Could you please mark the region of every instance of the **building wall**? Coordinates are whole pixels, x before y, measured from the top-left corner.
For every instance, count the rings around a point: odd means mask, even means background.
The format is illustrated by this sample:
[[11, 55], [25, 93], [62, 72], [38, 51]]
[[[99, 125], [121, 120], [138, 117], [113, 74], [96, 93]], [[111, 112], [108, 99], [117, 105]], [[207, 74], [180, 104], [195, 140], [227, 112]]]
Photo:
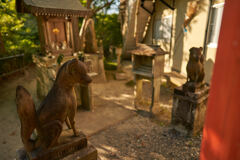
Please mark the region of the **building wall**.
[[[186, 76], [187, 75], [186, 70], [187, 63], [189, 56], [189, 49], [192, 47], [204, 47], [205, 36], [206, 28], [207, 30], [208, 13], [210, 2], [207, 0], [203, 0], [201, 1], [199, 10], [196, 15], [184, 29], [184, 19], [185, 21], [189, 2], [194, 2], [191, 0], [175, 0], [175, 10], [173, 11], [159, 1], [156, 2], [156, 10], [152, 18], [152, 20], [147, 32], [144, 43], [149, 44], [157, 44], [161, 46], [165, 51], [170, 51], [169, 55], [165, 55], [165, 72], [176, 71]], [[154, 39], [154, 34], [156, 34], [154, 26], [156, 22], [168, 16], [172, 16], [172, 35], [171, 42], [172, 44]], [[207, 52], [212, 54], [207, 56], [211, 56], [212, 64], [209, 60], [205, 65], [205, 69], [207, 73], [206, 80], [209, 82], [211, 75], [210, 71], [212, 67], [215, 60], [215, 50], [211, 49], [208, 49]], [[173, 1], [171, 0], [166, 0], [167, 3], [172, 5]]]
[[[211, 79], [214, 65], [215, 61], [216, 54], [217, 50], [217, 44], [216, 46], [212, 46], [207, 43], [204, 45], [206, 46], [205, 59], [204, 67], [205, 71], [205, 81], [209, 83], [211, 82]], [[224, 3], [226, 1], [222, 0], [214, 0], [213, 3], [213, 5], [216, 4]], [[209, 28], [208, 31], [209, 33]]]
[[[138, 0], [129, 0], [129, 2], [132, 1], [132, 3], [128, 3], [133, 8], [128, 8], [128, 12], [132, 17], [128, 19], [128, 26], [127, 24], [128, 31], [126, 35], [128, 36], [129, 40], [125, 40], [124, 44], [126, 44], [125, 49], [123, 53], [129, 48], [134, 47], [132, 43], [136, 42], [136, 36], [137, 38], [137, 42], [141, 42], [147, 44], [156, 44], [161, 46], [165, 51], [169, 51], [169, 54], [165, 56], [165, 66], [164, 71], [167, 72], [176, 71], [187, 77], [186, 68], [189, 56], [189, 49], [192, 47], [204, 47], [206, 45], [205, 42], [206, 33], [208, 28], [209, 6], [211, 5], [209, 0], [175, 0], [175, 5], [174, 3], [175, 10], [171, 10], [161, 2], [157, 0], [155, 7], [155, 11], [153, 15], [148, 15], [139, 5]], [[216, 54], [216, 48], [213, 48], [206, 46], [205, 59], [205, 70], [206, 74], [205, 78], [206, 82], [210, 82]], [[159, 23], [167, 18], [171, 17], [172, 22], [171, 29], [172, 29], [171, 36], [169, 41], [164, 41], [158, 38], [158, 27]], [[186, 15], [188, 15], [190, 9], [189, 4], [192, 3], [196, 3], [199, 2], [199, 7], [194, 17], [187, 26], [185, 25], [186, 19]], [[168, 4], [173, 5], [174, 0], [165, 0]], [[220, 3], [224, 2], [224, 0], [216, 0], [212, 3]], [[149, 25], [146, 25], [150, 17], [151, 17]], [[135, 19], [134, 18], [134, 12], [136, 12]], [[144, 35], [144, 31], [146, 34]], [[129, 35], [127, 34], [132, 33]]]
[[[123, 54], [123, 58], [129, 58], [131, 57], [129, 53], [127, 51], [135, 48], [137, 42], [142, 42], [144, 37], [145, 31], [145, 27], [148, 22], [148, 20], [150, 16], [150, 14], [140, 7], [141, 0], [126, 0], [126, 7], [123, 20], [122, 21], [122, 25], [123, 45], [123, 51], [122, 49]], [[151, 11], [153, 8], [152, 2], [150, 1], [146, 1], [144, 4], [144, 5], [147, 9]]]
[[205, 34], [207, 26], [208, 14], [209, 4], [209, 0], [202, 0], [199, 10], [196, 14], [196, 15], [186, 27], [184, 29], [183, 25], [185, 17], [186, 11], [188, 7], [188, 3], [193, 1], [185, 0], [179, 0], [177, 1], [176, 2], [176, 8], [175, 15], [176, 21], [174, 26], [175, 30], [175, 33], [173, 39], [174, 46], [171, 55], [172, 53], [172, 69], [177, 71], [183, 74], [184, 75], [186, 75], [186, 69], [187, 63], [189, 56], [189, 49], [192, 47], [204, 47]]
[[[151, 21], [148, 27], [146, 35], [144, 39], [143, 43], [150, 44], [160, 45], [165, 51], [169, 51], [170, 53], [170, 42], [164, 42], [156, 38], [159, 30], [157, 30], [158, 23], [157, 25], [157, 23], [161, 22], [161, 20], [168, 16], [173, 15], [174, 12], [166, 6], [159, 1], [156, 1], [155, 7], [155, 11], [153, 15], [152, 16]], [[171, 54], [165, 56], [165, 67], [164, 71], [169, 73], [171, 64], [170, 58], [171, 60]], [[166, 0], [167, 3], [172, 5], [173, 1], [174, 0]], [[174, 19], [174, 15], [172, 18]]]
[[141, 0], [137, 0], [136, 18], [135, 21], [135, 28], [134, 30], [137, 44], [138, 43], [142, 43], [146, 34], [146, 31], [147, 27], [151, 21], [152, 16], [151, 15], [148, 11], [152, 12], [153, 10], [153, 2], [151, 1], [145, 1], [144, 3], [144, 7], [149, 11], [144, 10], [141, 6]]
[[126, 52], [129, 50], [134, 49], [134, 48], [136, 45], [136, 40], [134, 36], [135, 21], [135, 17], [137, 2], [137, 0], [127, 0], [126, 5], [127, 5], [126, 7], [124, 20], [122, 26], [123, 44], [123, 58], [130, 58], [130, 55]]

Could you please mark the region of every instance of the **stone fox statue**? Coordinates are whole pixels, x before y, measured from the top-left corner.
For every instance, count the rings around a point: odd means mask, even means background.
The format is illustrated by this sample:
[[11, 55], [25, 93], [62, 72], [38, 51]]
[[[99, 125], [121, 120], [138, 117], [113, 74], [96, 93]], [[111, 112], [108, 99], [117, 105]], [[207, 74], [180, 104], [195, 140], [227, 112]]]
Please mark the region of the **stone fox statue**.
[[193, 82], [198, 83], [196, 84], [202, 83], [203, 80], [205, 75], [204, 70], [204, 64], [203, 66], [204, 57], [201, 53], [202, 51], [202, 47], [199, 48], [193, 47], [188, 51], [190, 51], [189, 60], [187, 66], [187, 81], [189, 82]]
[[[76, 137], [78, 134], [75, 127], [75, 123], [74, 118], [77, 107], [77, 103], [74, 88], [74, 84], [78, 83], [85, 84], [89, 84], [92, 80], [87, 74], [87, 70], [85, 64], [78, 60], [74, 59], [64, 63], [59, 70], [52, 88], [51, 89], [46, 97], [41, 104], [38, 110], [35, 110], [35, 106], [31, 96], [25, 88], [19, 85], [16, 90], [16, 98], [17, 110], [21, 124], [21, 137], [26, 151], [30, 152], [36, 149], [44, 150], [53, 146], [57, 144], [57, 141], [62, 131], [63, 122], [69, 119], [71, 129]], [[37, 131], [37, 138], [35, 141], [30, 138], [35, 128]]]

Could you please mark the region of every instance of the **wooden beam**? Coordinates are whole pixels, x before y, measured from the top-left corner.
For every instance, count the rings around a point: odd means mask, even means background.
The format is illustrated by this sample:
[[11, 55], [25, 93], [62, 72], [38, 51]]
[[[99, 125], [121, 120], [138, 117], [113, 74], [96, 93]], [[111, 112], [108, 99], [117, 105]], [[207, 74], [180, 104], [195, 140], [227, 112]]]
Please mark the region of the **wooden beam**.
[[73, 31], [73, 37], [75, 46], [74, 51], [75, 52], [77, 52], [81, 50], [80, 42], [79, 31], [78, 17], [72, 17], [72, 21]]

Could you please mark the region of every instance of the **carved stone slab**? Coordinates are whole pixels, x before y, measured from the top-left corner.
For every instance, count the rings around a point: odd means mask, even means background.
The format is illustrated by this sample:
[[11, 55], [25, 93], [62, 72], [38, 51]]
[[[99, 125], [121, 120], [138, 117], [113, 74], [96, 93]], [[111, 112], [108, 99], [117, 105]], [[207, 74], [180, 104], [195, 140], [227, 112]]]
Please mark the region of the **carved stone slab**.
[[172, 123], [174, 126], [174, 128], [180, 131], [184, 131], [186, 134], [191, 135], [196, 135], [200, 132], [202, 131], [203, 126], [205, 117], [206, 105], [208, 97], [209, 88], [206, 84], [203, 88], [194, 92], [185, 91], [182, 87], [176, 88], [174, 90], [173, 100], [172, 117]]
[[82, 149], [81, 150], [74, 153], [62, 159], [63, 160], [101, 160], [98, 158], [97, 151], [94, 146], [93, 146], [90, 144], [88, 144], [88, 146]]
[[74, 152], [78, 153], [78, 155], [76, 159], [81, 160], [97, 160], [97, 151], [92, 145], [88, 145], [86, 136], [81, 132], [80, 133], [78, 137], [76, 137], [72, 136], [72, 134], [71, 130], [66, 130], [62, 132], [62, 134], [59, 139], [59, 144], [45, 152], [33, 151], [35, 152], [27, 153], [24, 149], [20, 149], [17, 153], [17, 160], [58, 160], [64, 158], [64, 160], [67, 156], [71, 157], [72, 154], [75, 155]]

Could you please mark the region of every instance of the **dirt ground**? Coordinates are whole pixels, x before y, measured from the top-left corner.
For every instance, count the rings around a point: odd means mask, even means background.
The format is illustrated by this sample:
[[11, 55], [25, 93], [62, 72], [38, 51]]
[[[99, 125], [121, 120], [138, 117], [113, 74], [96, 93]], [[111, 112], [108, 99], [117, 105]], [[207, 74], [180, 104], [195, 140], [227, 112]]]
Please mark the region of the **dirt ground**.
[[[133, 104], [134, 98], [134, 89], [132, 85], [125, 85], [132, 80], [131, 67], [129, 63], [126, 63], [124, 70], [126, 73], [126, 80], [115, 80], [112, 78], [107, 82], [93, 84], [93, 96], [94, 106], [91, 111], [85, 111], [79, 110], [76, 116], [76, 121], [77, 127], [85, 133], [89, 137], [89, 141], [97, 148], [99, 155], [102, 160], [113, 160], [117, 159], [132, 160], [140, 160], [185, 159], [198, 159], [199, 155], [201, 137], [197, 137], [193, 138], [187, 137], [172, 129], [170, 125], [172, 98], [172, 90], [168, 88], [163, 83], [160, 96], [161, 104], [153, 109], [155, 117], [149, 119], [148, 112], [148, 107], [141, 106], [141, 111], [137, 111]], [[16, 150], [22, 147], [22, 144], [20, 136], [20, 123], [16, 112], [15, 97], [15, 89], [18, 84], [25, 86], [34, 98], [35, 102], [37, 102], [35, 91], [36, 84], [34, 70], [33, 68], [26, 70], [24, 75], [18, 75], [0, 82], [0, 160], [15, 160]], [[144, 94], [147, 100], [150, 92], [149, 88], [150, 83], [146, 82], [144, 85]]]

